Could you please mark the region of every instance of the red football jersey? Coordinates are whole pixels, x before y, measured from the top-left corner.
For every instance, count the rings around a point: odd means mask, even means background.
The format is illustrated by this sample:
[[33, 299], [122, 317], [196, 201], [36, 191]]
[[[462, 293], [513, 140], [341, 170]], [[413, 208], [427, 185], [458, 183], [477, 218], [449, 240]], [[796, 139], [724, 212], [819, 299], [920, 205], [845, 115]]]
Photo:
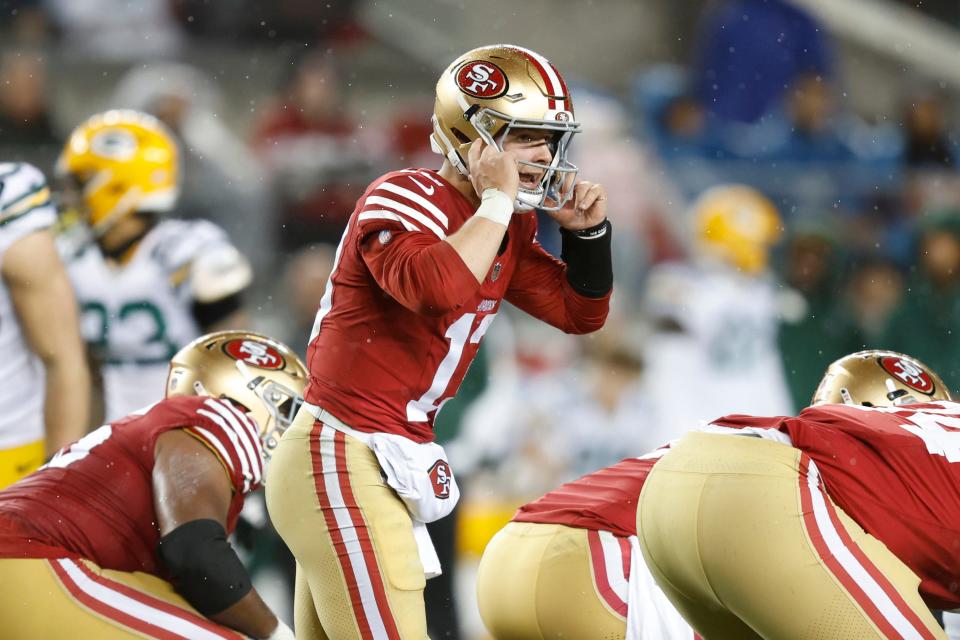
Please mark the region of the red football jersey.
[[504, 298], [527, 312], [567, 332], [582, 333], [600, 329], [607, 315], [609, 297], [589, 298], [576, 293], [566, 280], [566, 265], [550, 256], [536, 241], [536, 219], [533, 213], [514, 215], [500, 251], [483, 283], [478, 282], [445, 238], [458, 230], [474, 213], [474, 206], [436, 171], [410, 169], [387, 174], [370, 185], [357, 204], [336, 253], [335, 264], [315, 322], [308, 354], [310, 379], [304, 395], [308, 403], [320, 405], [354, 429], [401, 434], [419, 442], [433, 440], [432, 426], [438, 407], [455, 394]]
[[654, 464], [669, 449], [663, 448], [641, 458], [630, 458], [565, 484], [534, 501], [520, 507], [513, 517], [514, 521], [565, 525], [571, 527], [610, 532], [625, 537], [636, 535], [637, 506], [642, 487]]
[[960, 607], [960, 441], [960, 403], [939, 402], [891, 408], [872, 408], [838, 405], [822, 405], [806, 409], [796, 418], [760, 418], [744, 416], [729, 416], [714, 422], [722, 426], [772, 428], [788, 434], [794, 446], [804, 451], [816, 463], [827, 492], [839, 507], [868, 532], [881, 541], [921, 578], [920, 591], [927, 603], [936, 608], [949, 609]]
[[226, 401], [210, 397], [192, 396], [166, 399], [140, 413], [103, 426], [58, 453], [45, 467], [0, 492], [0, 557], [56, 557], [77, 556], [90, 559], [103, 568], [124, 571], [141, 571], [164, 577], [162, 564], [155, 552], [160, 538], [154, 506], [152, 476], [156, 440], [163, 432], [181, 428], [203, 442], [218, 456], [229, 476], [234, 492], [228, 515], [228, 533], [233, 531], [246, 494], [260, 486], [263, 470], [262, 447], [256, 422]]

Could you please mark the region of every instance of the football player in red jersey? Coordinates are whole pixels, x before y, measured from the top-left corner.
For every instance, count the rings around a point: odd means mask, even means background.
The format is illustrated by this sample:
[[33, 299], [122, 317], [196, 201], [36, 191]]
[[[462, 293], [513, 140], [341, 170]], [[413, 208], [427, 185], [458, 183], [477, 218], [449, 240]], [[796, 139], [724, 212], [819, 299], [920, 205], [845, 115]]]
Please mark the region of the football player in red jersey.
[[[670, 450], [667, 446], [644, 456], [628, 459], [573, 481], [520, 508], [512, 520], [490, 542], [484, 552], [477, 577], [480, 614], [494, 638], [535, 639], [561, 637], [574, 640], [602, 637], [635, 640], [692, 640], [699, 637], [654, 582], [637, 543], [637, 504], [645, 481], [659, 459]], [[872, 351], [849, 355], [830, 366], [811, 404], [815, 406], [845, 401], [880, 406], [902, 405], [906, 398], [925, 402], [951, 399], [935, 374], [913, 358], [890, 352]], [[764, 637], [804, 637], [800, 633]], [[926, 380], [917, 388], [916, 381]]]
[[4, 639], [25, 640], [40, 638], [161, 638], [212, 639], [249, 637], [293, 640], [292, 630], [278, 620], [251, 586], [247, 573], [226, 538], [234, 528], [246, 494], [261, 485], [265, 448], [271, 448], [298, 408], [307, 369], [289, 348], [259, 334], [228, 330], [197, 338], [172, 358], [165, 400], [100, 428], [60, 451], [46, 466], [0, 493], [0, 614]]
[[[941, 380], [918, 361], [892, 352], [861, 352], [832, 364], [815, 397], [825, 402], [808, 408], [794, 418], [730, 415], [682, 438], [657, 462], [644, 483], [637, 513], [639, 540], [646, 563], [664, 593], [696, 630], [709, 639], [947, 639], [930, 610], [960, 608], [960, 404], [951, 401]], [[874, 383], [864, 388], [863, 378]]]
[[[386, 174], [372, 183], [358, 202], [337, 251], [334, 268], [316, 318], [308, 356], [310, 375], [303, 409], [279, 445], [266, 492], [271, 519], [299, 562], [296, 604], [297, 634], [303, 638], [423, 638], [426, 634], [423, 594], [425, 576], [440, 570], [423, 524], [448, 514], [460, 494], [442, 448], [433, 443], [433, 420], [440, 406], [455, 393], [503, 299], [565, 332], [586, 333], [600, 329], [607, 317], [612, 283], [610, 232], [603, 186], [576, 180], [577, 168], [566, 160], [570, 140], [579, 130], [569, 92], [559, 72], [539, 54], [516, 46], [498, 45], [475, 49], [459, 57], [443, 72], [437, 85], [431, 142], [444, 159], [441, 170], [407, 169]], [[561, 227], [564, 260], [553, 259], [537, 242], [534, 207], [546, 211]]]

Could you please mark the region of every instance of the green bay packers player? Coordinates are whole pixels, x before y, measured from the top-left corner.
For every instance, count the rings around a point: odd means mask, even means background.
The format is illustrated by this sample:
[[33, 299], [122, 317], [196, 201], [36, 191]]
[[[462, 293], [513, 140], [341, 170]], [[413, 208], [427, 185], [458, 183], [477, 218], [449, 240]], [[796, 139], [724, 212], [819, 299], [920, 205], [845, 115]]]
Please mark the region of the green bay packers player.
[[[600, 329], [606, 320], [613, 283], [606, 195], [602, 185], [576, 180], [577, 168], [566, 160], [570, 140], [579, 130], [570, 93], [555, 67], [537, 53], [511, 45], [493, 45], [466, 52], [445, 69], [437, 84], [432, 141], [444, 160], [440, 169], [412, 168], [390, 172], [374, 181], [357, 203], [335, 256], [335, 263], [316, 317], [308, 353], [310, 376], [303, 409], [278, 447], [267, 485], [267, 503], [273, 523], [297, 559], [296, 627], [299, 638], [423, 638], [427, 635], [423, 593], [426, 578], [442, 570], [424, 525], [450, 513], [459, 495], [455, 475], [432, 431], [436, 414], [458, 388], [504, 301], [567, 333], [585, 334]], [[542, 208], [561, 227], [562, 261], [550, 256], [536, 240], [537, 220], [533, 208]]]
[[117, 418], [154, 400], [162, 390], [169, 359], [178, 349], [202, 332], [244, 325], [241, 295], [252, 279], [251, 267], [220, 228], [208, 221], [168, 219], [161, 217], [175, 207], [178, 195], [178, 148], [170, 133], [153, 117], [136, 111], [116, 110], [95, 115], [73, 130], [56, 165], [72, 212], [80, 221], [67, 236], [68, 268], [80, 304], [82, 333], [102, 371], [106, 420]]
[[0, 354], [0, 371], [6, 374], [0, 393], [0, 489], [35, 469], [62, 446], [84, 434], [89, 408], [89, 383], [79, 331], [77, 309], [65, 268], [57, 253], [50, 227], [54, 224], [56, 217], [46, 179], [38, 169], [26, 163], [0, 163]]
[[246, 495], [261, 486], [266, 455], [295, 414], [306, 377], [305, 367], [289, 348], [264, 336], [241, 331], [224, 331], [197, 338], [170, 360], [165, 399], [105, 425], [61, 450], [46, 466], [0, 493], [0, 636], [10, 640], [33, 640], [41, 638], [142, 638], [204, 640], [254, 638], [293, 640], [293, 634], [264, 604], [226, 538], [234, 529]]
[[939, 377], [916, 359], [892, 352], [866, 351], [844, 357], [830, 366], [810, 406], [794, 418], [729, 415], [683, 437], [657, 462], [644, 483], [637, 512], [637, 529], [645, 561], [661, 588], [689, 623], [706, 638], [721, 640], [778, 639], [816, 640], [947, 639], [930, 610], [960, 608], [960, 555], [957, 550], [960, 528], [960, 409]]
[[[651, 269], [646, 292], [646, 307], [655, 331], [647, 345], [645, 378], [648, 382], [658, 418], [652, 426], [654, 442], [666, 442], [716, 417], [733, 411], [774, 416], [793, 412], [777, 340], [782, 294], [768, 267], [770, 251], [781, 233], [781, 218], [774, 204], [756, 189], [743, 185], [718, 185], [702, 193], [692, 205], [689, 220], [692, 236], [689, 261], [681, 263], [664, 263]], [[681, 387], [698, 389], [698, 402], [687, 402]]]

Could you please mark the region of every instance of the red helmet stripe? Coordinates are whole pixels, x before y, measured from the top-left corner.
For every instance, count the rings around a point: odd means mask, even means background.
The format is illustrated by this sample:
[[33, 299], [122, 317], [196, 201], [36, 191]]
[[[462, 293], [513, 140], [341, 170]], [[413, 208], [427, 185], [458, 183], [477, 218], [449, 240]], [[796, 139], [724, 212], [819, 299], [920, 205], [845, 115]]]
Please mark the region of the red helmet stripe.
[[[566, 88], [561, 77], [551, 63], [537, 53], [521, 47], [513, 47], [532, 63], [540, 74], [550, 95], [555, 96], [561, 95], [566, 96]], [[551, 109], [556, 110], [567, 109], [566, 100], [562, 101], [550, 98], [548, 104]]]

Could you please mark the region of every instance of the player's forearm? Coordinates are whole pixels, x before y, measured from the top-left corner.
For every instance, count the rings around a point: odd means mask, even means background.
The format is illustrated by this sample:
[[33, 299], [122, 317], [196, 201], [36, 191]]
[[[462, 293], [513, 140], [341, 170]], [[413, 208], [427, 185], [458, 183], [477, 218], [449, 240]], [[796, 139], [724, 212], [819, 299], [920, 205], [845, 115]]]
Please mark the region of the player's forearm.
[[488, 189], [484, 193], [480, 206], [474, 216], [465, 223], [455, 234], [449, 236], [445, 239], [454, 249], [475, 277], [478, 283], [482, 283], [486, 277], [501, 245], [508, 226], [513, 214], [513, 200], [503, 193], [494, 189]]
[[69, 360], [52, 360], [44, 362], [46, 379], [44, 415], [46, 434], [46, 452], [47, 458], [64, 446], [82, 437], [87, 430], [89, 419], [90, 385], [89, 373], [85, 363], [81, 359]]
[[268, 638], [277, 630], [279, 621], [255, 590], [251, 589], [246, 595], [234, 604], [218, 614], [210, 615], [210, 619], [220, 624], [231, 628], [253, 638], [260, 639]]

